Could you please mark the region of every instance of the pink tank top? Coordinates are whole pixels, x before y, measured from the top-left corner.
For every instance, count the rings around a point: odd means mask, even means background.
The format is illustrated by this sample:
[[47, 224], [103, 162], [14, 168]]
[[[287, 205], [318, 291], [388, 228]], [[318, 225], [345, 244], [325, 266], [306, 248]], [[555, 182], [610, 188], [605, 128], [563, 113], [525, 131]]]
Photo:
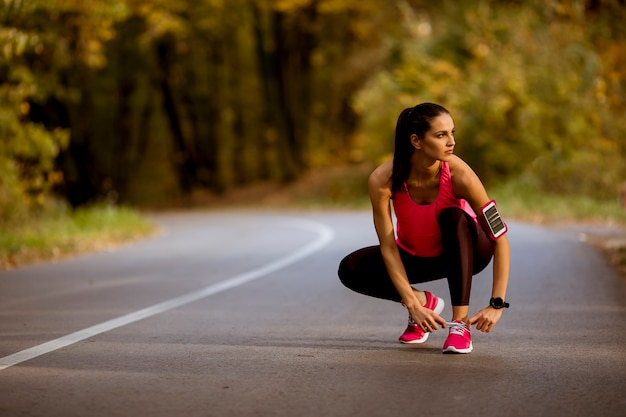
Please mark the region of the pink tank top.
[[441, 236], [438, 220], [442, 210], [449, 207], [457, 207], [463, 209], [476, 220], [476, 215], [467, 201], [456, 197], [453, 190], [449, 166], [448, 162], [442, 162], [438, 195], [433, 203], [426, 205], [417, 204], [411, 197], [408, 192], [398, 192], [393, 195], [393, 205], [396, 218], [396, 241], [398, 246], [414, 256], [427, 257], [433, 257], [440, 256], [442, 251]]

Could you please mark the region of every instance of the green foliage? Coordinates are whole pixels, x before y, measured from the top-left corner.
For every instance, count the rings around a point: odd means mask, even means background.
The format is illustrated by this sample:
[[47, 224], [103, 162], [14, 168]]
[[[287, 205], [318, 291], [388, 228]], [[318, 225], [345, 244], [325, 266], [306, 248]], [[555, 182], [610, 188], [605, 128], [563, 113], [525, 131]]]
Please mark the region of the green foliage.
[[70, 1], [6, 0], [0, 6], [0, 227], [24, 219], [34, 210], [40, 210], [48, 201], [51, 188], [62, 181], [63, 174], [55, 169], [54, 162], [60, 151], [69, 145], [70, 130], [62, 126], [46, 126], [31, 114], [33, 108], [44, 104], [52, 97], [70, 101], [76, 100], [81, 91], [66, 88], [62, 81], [67, 70], [73, 70], [76, 64], [94, 68], [104, 65], [101, 44], [113, 35], [111, 30], [114, 19], [123, 16], [122, 3], [111, 0], [105, 2], [76, 0]]
[[[385, 128], [390, 133], [401, 109], [425, 101], [439, 102], [451, 110], [457, 124], [457, 151], [489, 182], [496, 183], [523, 174], [537, 177], [542, 189], [555, 192], [584, 194], [599, 198], [610, 198], [617, 195], [622, 179], [626, 177], [624, 136], [626, 127], [621, 119], [626, 109], [623, 102], [612, 107], [610, 103], [622, 92], [626, 80], [615, 81], [617, 69], [596, 45], [590, 26], [607, 24], [587, 16], [577, 2], [538, 2], [528, 7], [513, 2], [465, 2], [463, 9], [455, 2], [439, 3], [436, 15], [427, 9], [405, 9], [406, 36], [394, 40], [394, 65], [375, 77], [356, 103], [365, 120], [364, 126], [374, 134], [364, 146], [372, 157], [378, 154], [380, 137], [387, 137], [386, 152], [393, 150], [392, 133], [381, 135]], [[616, 46], [625, 39], [618, 33], [605, 33]], [[381, 109], [377, 102], [399, 103]], [[603, 18], [612, 22], [619, 17], [608, 15]], [[607, 89], [611, 79], [614, 91]]]
[[21, 220], [30, 210], [44, 206], [51, 188], [60, 174], [54, 171], [53, 162], [60, 149], [68, 144], [68, 132], [60, 129], [48, 131], [40, 125], [32, 123], [19, 123], [10, 106], [3, 106], [0, 101], [0, 113], [4, 115], [0, 136], [0, 214], [2, 219], [0, 223], [6, 223]]
[[493, 0], [449, 1], [301, 0], [3, 0], [0, 11], [0, 222], [14, 221], [44, 207], [53, 189], [61, 190], [73, 206], [99, 200], [156, 204], [190, 195], [202, 188], [218, 192], [265, 180], [289, 181], [305, 174], [309, 168], [349, 162], [377, 162], [391, 153], [395, 120], [401, 109], [423, 101], [439, 101], [451, 110], [457, 122], [458, 151], [488, 182], [495, 183], [523, 174], [539, 178], [541, 189], [562, 193], [576, 192], [603, 198], [613, 196], [626, 175], [623, 113], [626, 109], [625, 91], [626, 39], [623, 3], [617, 0], [501, 2]]
[[561, 195], [545, 193], [535, 177], [525, 175], [492, 188], [491, 197], [496, 198], [501, 211], [510, 219], [540, 223], [559, 224], [575, 222], [584, 222], [604, 224], [613, 224], [626, 225], [626, 211], [620, 198], [616, 197], [610, 200], [601, 201], [585, 195]]
[[30, 209], [43, 204], [49, 188], [54, 181], [53, 162], [60, 149], [68, 144], [68, 132], [62, 129], [46, 130], [41, 124], [32, 122], [27, 119], [30, 109], [29, 100], [42, 94], [35, 75], [26, 64], [29, 54], [35, 54], [41, 51], [41, 44], [36, 34], [14, 28], [10, 29], [3, 27], [0, 31], [0, 79], [2, 83], [0, 87], [0, 224], [22, 219]]

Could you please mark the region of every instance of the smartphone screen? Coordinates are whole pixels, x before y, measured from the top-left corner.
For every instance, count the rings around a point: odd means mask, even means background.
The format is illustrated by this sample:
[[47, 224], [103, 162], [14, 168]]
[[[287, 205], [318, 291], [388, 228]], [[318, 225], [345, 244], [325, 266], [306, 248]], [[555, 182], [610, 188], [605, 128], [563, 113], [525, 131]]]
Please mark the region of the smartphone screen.
[[507, 231], [507, 225], [502, 221], [494, 200], [485, 205], [482, 209], [482, 213], [494, 239], [496, 239]]

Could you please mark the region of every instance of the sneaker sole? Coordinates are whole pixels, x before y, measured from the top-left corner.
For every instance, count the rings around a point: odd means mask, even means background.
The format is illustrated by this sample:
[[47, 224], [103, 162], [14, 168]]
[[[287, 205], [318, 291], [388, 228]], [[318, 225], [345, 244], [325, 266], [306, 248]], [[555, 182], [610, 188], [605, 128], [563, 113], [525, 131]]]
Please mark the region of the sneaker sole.
[[456, 347], [452, 346], [446, 347], [448, 348], [443, 349], [443, 353], [451, 353], [464, 354], [471, 353], [473, 350], [473, 345], [470, 341], [470, 345], [468, 348], [462, 349], [457, 349]]
[[406, 341], [400, 340], [399, 339], [400, 343], [407, 344], [421, 344], [427, 341], [428, 337], [428, 334], [426, 334], [424, 338], [410, 341]]
[[[401, 343], [406, 344], [419, 344], [424, 343], [428, 340], [429, 333], [425, 333], [425, 336], [421, 339], [419, 339], [411, 341], [407, 341], [399, 340]], [[436, 306], [434, 310], [433, 311], [437, 314], [439, 315], [443, 310], [445, 306], [444, 300], [442, 298], [438, 297], [437, 296], [438, 301]]]

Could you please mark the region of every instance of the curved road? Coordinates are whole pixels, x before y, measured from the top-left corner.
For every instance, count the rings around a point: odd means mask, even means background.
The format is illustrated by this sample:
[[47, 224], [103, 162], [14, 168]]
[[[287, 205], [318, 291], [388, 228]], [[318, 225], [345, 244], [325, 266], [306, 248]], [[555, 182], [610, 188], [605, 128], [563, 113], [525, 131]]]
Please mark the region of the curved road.
[[[468, 355], [442, 355], [445, 331], [435, 332], [424, 345], [408, 346], [396, 342], [407, 321], [402, 306], [358, 295], [342, 287], [336, 277], [337, 264], [347, 252], [376, 242], [369, 212], [305, 212], [238, 211], [178, 213], [153, 216], [164, 230], [158, 237], [112, 251], [0, 273], [0, 416], [392, 416], [396, 415], [477, 416], [623, 416], [626, 408], [626, 321], [626, 283], [608, 267], [599, 253], [578, 239], [578, 232], [513, 223], [509, 234], [513, 250], [512, 271], [508, 297], [511, 306], [492, 334], [473, 333], [475, 351]], [[474, 279], [471, 313], [484, 306], [489, 298], [491, 280], [490, 267]], [[446, 282], [442, 280], [422, 286], [448, 299]], [[447, 305], [443, 315], [449, 319], [451, 309]]]

